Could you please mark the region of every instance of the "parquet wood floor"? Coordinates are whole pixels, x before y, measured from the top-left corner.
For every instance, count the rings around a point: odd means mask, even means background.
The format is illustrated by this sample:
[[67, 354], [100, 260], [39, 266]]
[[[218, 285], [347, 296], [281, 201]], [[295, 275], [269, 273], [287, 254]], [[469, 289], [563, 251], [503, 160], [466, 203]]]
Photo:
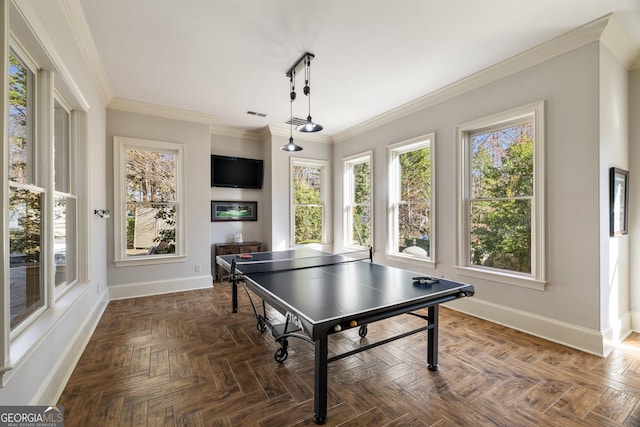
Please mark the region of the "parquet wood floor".
[[[65, 407], [65, 426], [266, 426], [313, 425], [313, 347], [307, 342], [290, 339], [289, 356], [283, 365], [273, 360], [277, 345], [268, 332], [260, 334], [245, 294], [240, 292], [240, 313], [230, 314], [230, 286], [224, 282], [211, 289], [110, 302], [58, 402]], [[426, 333], [418, 334], [332, 363], [329, 368], [329, 426], [640, 426], [640, 336], [634, 334], [608, 358], [600, 358], [443, 308], [441, 312], [439, 371], [431, 372], [426, 369]], [[367, 342], [422, 324], [412, 316], [403, 316], [370, 325]], [[352, 350], [361, 343], [356, 329], [331, 336], [330, 353]]]

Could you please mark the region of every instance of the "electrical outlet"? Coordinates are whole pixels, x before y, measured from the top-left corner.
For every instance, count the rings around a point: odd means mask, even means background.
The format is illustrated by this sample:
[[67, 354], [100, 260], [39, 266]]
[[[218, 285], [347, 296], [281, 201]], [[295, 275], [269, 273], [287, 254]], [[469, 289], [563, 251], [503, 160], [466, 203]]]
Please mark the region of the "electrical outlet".
[[195, 272], [201, 272], [201, 266], [200, 264], [196, 264], [195, 267]]

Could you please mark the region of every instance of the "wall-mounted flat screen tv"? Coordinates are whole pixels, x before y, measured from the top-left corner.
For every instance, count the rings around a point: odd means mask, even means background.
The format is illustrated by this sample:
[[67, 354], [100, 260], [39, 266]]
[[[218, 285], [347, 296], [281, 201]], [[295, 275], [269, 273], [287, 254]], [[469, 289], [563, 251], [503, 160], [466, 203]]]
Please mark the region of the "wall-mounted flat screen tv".
[[218, 187], [244, 188], [253, 189], [261, 189], [263, 180], [263, 160], [225, 156], [215, 155], [211, 155], [211, 187]]

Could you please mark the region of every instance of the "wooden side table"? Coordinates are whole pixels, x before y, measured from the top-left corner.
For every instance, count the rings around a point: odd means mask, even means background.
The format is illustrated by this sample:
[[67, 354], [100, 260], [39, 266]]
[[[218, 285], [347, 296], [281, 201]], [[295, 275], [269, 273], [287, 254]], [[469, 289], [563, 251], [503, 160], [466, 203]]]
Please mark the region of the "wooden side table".
[[214, 248], [212, 260], [212, 266], [215, 266], [215, 280], [221, 281], [225, 275], [226, 271], [216, 263], [216, 258], [218, 255], [239, 254], [246, 253], [259, 252], [263, 250], [263, 243], [255, 241], [249, 241], [241, 243], [218, 243], [214, 245]]

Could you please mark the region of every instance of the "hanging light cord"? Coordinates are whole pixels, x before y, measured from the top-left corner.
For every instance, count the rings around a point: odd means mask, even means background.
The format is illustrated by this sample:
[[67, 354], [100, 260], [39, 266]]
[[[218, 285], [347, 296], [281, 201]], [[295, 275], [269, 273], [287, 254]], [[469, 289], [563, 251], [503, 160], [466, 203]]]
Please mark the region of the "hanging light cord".
[[308, 57], [305, 61], [305, 82], [304, 93], [308, 98], [309, 112], [310, 110], [310, 61]]
[[295, 88], [295, 70], [291, 73], [290, 82], [290, 136], [292, 139], [293, 117], [292, 109], [293, 101], [294, 101], [296, 97]]

